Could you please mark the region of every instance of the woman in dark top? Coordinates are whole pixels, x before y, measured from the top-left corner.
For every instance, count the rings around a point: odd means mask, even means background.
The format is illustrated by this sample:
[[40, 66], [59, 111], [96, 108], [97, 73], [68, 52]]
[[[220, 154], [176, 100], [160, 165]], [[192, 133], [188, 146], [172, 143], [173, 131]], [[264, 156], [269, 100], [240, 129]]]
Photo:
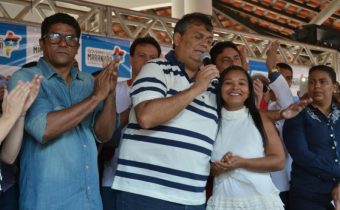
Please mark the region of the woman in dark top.
[[299, 115], [292, 119], [286, 120], [283, 131], [283, 135], [286, 147], [293, 160], [291, 176], [290, 201], [291, 210], [300, 210], [304, 209], [317, 210], [326, 210], [332, 200], [331, 191], [336, 188], [340, 178], [340, 111], [339, 104], [335, 103], [333, 95], [336, 90], [336, 72], [330, 67], [322, 65], [312, 67], [309, 71], [308, 88], [308, 94], [313, 100], [312, 104], [306, 107]]

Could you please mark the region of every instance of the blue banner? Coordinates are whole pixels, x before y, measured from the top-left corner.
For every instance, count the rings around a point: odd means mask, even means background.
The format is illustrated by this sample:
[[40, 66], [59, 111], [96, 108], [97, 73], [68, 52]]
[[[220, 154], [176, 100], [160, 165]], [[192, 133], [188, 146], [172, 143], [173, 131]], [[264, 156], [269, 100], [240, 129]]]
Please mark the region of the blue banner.
[[259, 71], [263, 72], [268, 73], [268, 71], [265, 61], [249, 60], [249, 70], [251, 75], [253, 71]]
[[17, 25], [13, 24], [1, 23], [0, 21], [0, 64], [2, 65], [13, 66], [21, 66], [26, 63], [26, 26]]
[[103, 67], [103, 63], [113, 60], [115, 56], [119, 56], [120, 62], [118, 73], [119, 78], [130, 78], [131, 74], [129, 58], [129, 54], [130, 42], [126, 40], [122, 40], [109, 38], [93, 35], [82, 34], [81, 47], [82, 47], [81, 51], [82, 59], [82, 71], [91, 73], [95, 72], [99, 70]]

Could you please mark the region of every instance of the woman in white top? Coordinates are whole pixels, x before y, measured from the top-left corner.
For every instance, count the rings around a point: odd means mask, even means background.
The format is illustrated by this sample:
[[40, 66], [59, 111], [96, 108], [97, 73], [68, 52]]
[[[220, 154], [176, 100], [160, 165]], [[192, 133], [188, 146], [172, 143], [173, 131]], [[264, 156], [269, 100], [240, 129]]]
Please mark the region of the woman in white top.
[[282, 144], [272, 122], [256, 110], [254, 95], [251, 79], [248, 74], [242, 67], [234, 66], [230, 66], [222, 72], [217, 90], [217, 98], [218, 110], [220, 118], [220, 128], [214, 146], [214, 150], [212, 154], [211, 172], [215, 176], [214, 180], [213, 193], [208, 202], [207, 206], [207, 210], [235, 210], [239, 209], [246, 210], [279, 210], [283, 209], [283, 205], [278, 194], [280, 194], [272, 182], [269, 172], [279, 170], [284, 167], [284, 152]]
[[1, 161], [8, 164], [12, 164], [15, 160], [19, 152], [21, 146], [24, 127], [25, 114], [28, 109], [34, 101], [39, 92], [40, 84], [43, 77], [36, 75], [30, 83], [20, 81], [13, 90], [9, 94], [5, 87], [4, 90], [3, 101], [1, 105], [0, 122], [0, 185], [0, 192], [1, 190], [1, 182], [2, 178], [1, 173]]
[[[11, 146], [6, 146], [8, 141], [8, 145], [14, 145], [13, 141], [16, 141], [16, 139], [22, 139], [23, 127], [23, 120], [19, 119], [24, 119], [26, 112], [31, 105], [34, 101], [39, 92], [40, 84], [43, 77], [36, 75], [30, 83], [26, 82], [19, 81], [15, 88], [9, 93], [7, 91], [5, 87], [3, 91], [4, 91], [0, 120], [0, 145], [6, 139], [4, 147], [9, 149], [7, 150], [9, 151], [3, 150], [0, 152], [2, 161], [10, 164], [13, 163], [16, 158], [18, 151], [20, 147], [16, 147], [15, 152], [13, 152]], [[17, 143], [20, 145], [22, 143]]]

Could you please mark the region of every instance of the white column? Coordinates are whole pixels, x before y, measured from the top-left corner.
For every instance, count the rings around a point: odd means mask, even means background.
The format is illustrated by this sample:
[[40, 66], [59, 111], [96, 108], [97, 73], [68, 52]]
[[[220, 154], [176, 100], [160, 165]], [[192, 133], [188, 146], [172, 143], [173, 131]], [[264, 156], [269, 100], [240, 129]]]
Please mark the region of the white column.
[[184, 2], [184, 13], [186, 14], [196, 12], [200, 12], [208, 15], [212, 15], [212, 0], [183, 0]]
[[175, 18], [179, 19], [184, 15], [190, 13], [196, 12], [200, 12], [208, 15], [212, 15], [212, 0], [171, 0], [171, 9], [172, 17]]
[[171, 0], [171, 13], [173, 18], [179, 19], [185, 14], [184, 11], [184, 4], [185, 0]]

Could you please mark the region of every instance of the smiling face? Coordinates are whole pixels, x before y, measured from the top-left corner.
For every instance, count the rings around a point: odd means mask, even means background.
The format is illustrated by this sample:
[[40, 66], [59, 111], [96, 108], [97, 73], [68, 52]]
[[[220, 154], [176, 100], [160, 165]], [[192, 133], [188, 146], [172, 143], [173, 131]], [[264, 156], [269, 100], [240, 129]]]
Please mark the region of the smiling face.
[[216, 58], [216, 66], [219, 71], [222, 72], [222, 71], [230, 66], [234, 65], [238, 66], [242, 66], [241, 56], [240, 55], [236, 50], [230, 47], [228, 48], [223, 49], [222, 53], [218, 54]]
[[181, 35], [180, 33], [176, 32], [174, 36], [174, 41], [176, 58], [180, 61], [185, 64], [186, 69], [193, 71], [197, 71], [201, 64], [200, 57], [201, 59], [201, 54], [205, 52], [209, 52], [212, 42], [213, 37], [212, 32], [209, 32], [203, 24], [199, 25], [195, 24], [189, 24], [186, 31]]
[[[69, 46], [63, 38], [59, 43], [55, 44], [53, 44], [49, 41], [47, 37], [42, 39], [39, 42], [41, 47], [43, 51], [44, 59], [56, 68], [71, 67], [73, 64], [75, 56], [77, 53], [79, 47], [79, 43], [75, 46]], [[50, 26], [48, 33], [56, 33], [60, 34], [64, 36], [67, 35], [76, 36], [76, 30], [71, 26], [67, 24], [61, 23], [57, 23]]]
[[308, 92], [309, 96], [313, 99], [313, 104], [321, 106], [330, 104], [332, 100], [332, 96], [333, 94], [336, 90], [336, 84], [333, 84], [332, 80], [328, 73], [325, 72], [321, 70], [315, 70], [309, 75], [308, 84]]
[[223, 101], [223, 105], [225, 109], [232, 111], [241, 109], [244, 105], [245, 102], [248, 98], [250, 93], [249, 90], [249, 82], [245, 72], [241, 70], [232, 70], [225, 75], [222, 81], [222, 85], [221, 92]]

